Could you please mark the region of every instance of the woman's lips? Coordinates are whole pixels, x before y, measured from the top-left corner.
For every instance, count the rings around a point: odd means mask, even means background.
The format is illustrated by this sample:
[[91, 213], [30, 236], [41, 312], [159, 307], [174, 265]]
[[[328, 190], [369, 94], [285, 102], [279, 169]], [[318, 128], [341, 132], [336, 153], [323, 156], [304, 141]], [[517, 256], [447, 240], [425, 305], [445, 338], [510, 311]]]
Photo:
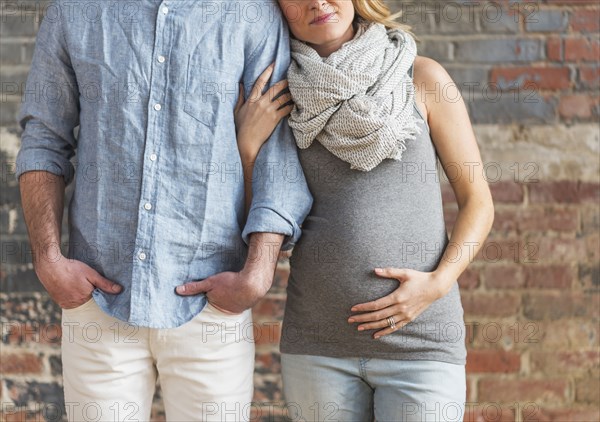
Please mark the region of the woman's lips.
[[322, 24], [328, 22], [335, 14], [335, 12], [331, 12], [333, 13], [324, 14], [320, 16], [319, 16], [312, 21], [311, 24]]

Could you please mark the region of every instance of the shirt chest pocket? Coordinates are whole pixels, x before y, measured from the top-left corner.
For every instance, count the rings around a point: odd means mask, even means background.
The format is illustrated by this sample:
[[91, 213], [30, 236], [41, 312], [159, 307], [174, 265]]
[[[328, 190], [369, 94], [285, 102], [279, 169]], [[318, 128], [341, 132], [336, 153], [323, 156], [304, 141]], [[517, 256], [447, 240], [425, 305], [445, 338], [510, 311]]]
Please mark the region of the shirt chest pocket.
[[205, 125], [211, 127], [217, 124], [219, 117], [224, 117], [228, 112], [229, 116], [229, 120], [233, 121], [233, 110], [239, 94], [239, 85], [237, 76], [231, 72], [224, 70], [223, 67], [209, 67], [189, 61], [188, 65], [185, 96], [184, 103], [184, 111], [189, 115]]

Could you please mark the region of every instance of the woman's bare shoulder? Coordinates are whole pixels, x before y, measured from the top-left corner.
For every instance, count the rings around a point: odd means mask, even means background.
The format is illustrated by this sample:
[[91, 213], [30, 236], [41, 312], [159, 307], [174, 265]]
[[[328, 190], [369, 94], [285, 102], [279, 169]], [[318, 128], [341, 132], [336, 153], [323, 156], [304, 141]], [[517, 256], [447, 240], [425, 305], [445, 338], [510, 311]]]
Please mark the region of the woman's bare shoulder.
[[437, 61], [428, 57], [422, 56], [416, 56], [414, 63], [413, 82], [416, 89], [416, 99], [417, 105], [421, 107], [421, 111], [426, 111], [428, 116], [434, 105], [443, 100], [449, 89], [453, 90], [456, 88], [454, 82], [444, 67]]

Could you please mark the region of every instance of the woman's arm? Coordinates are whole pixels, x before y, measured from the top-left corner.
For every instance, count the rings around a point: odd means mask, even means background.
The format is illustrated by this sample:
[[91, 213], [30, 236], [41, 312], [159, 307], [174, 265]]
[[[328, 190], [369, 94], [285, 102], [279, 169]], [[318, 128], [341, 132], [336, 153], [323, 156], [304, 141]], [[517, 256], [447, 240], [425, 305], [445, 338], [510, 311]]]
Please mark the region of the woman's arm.
[[[437, 268], [431, 272], [423, 272], [405, 268], [392, 268], [374, 269], [378, 276], [397, 279], [401, 285], [391, 294], [374, 301], [353, 306], [351, 311], [359, 313], [348, 318], [348, 323], [359, 323], [357, 330], [379, 330], [373, 334], [375, 338], [392, 333], [412, 321], [435, 301], [448, 293], [458, 277], [465, 269], [480, 249], [492, 226], [494, 215], [494, 208], [489, 187], [483, 176], [483, 167], [478, 147], [465, 104], [456, 85], [443, 67], [434, 60], [417, 56], [414, 66], [414, 83], [416, 87], [416, 104], [428, 121], [431, 137], [445, 172], [456, 195], [459, 211], [448, 245]], [[394, 325], [389, 322], [388, 318], [393, 318]]]
[[273, 68], [273, 63], [260, 75], [251, 91], [250, 97], [245, 101], [243, 87], [240, 83], [240, 93], [234, 110], [237, 142], [243, 169], [245, 196], [245, 212], [247, 216], [252, 200], [252, 179], [254, 164], [262, 146], [266, 141], [279, 123], [281, 119], [289, 114], [294, 106], [289, 91], [284, 92], [287, 88], [287, 80], [283, 80], [276, 83], [262, 95], [262, 93], [270, 78]]
[[[417, 103], [424, 101], [432, 139], [445, 172], [455, 194], [459, 210], [447, 247], [437, 268], [434, 272], [442, 296], [448, 292], [454, 282], [468, 266], [482, 246], [491, 229], [494, 217], [494, 207], [490, 190], [484, 175], [482, 160], [466, 106], [458, 88], [445, 69], [437, 61], [424, 57], [417, 57], [415, 64], [414, 82], [417, 90]], [[435, 96], [428, 95], [433, 91], [437, 92]]]

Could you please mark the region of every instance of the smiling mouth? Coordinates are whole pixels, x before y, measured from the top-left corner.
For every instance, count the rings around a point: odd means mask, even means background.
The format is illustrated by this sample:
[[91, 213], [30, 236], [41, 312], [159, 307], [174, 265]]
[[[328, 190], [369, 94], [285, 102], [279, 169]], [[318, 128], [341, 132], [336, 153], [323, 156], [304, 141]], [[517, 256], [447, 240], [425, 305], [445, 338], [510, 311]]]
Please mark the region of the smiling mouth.
[[324, 14], [320, 16], [319, 16], [312, 21], [311, 24], [318, 23], [322, 23], [328, 21], [335, 13], [336, 12], [332, 12], [330, 13]]

